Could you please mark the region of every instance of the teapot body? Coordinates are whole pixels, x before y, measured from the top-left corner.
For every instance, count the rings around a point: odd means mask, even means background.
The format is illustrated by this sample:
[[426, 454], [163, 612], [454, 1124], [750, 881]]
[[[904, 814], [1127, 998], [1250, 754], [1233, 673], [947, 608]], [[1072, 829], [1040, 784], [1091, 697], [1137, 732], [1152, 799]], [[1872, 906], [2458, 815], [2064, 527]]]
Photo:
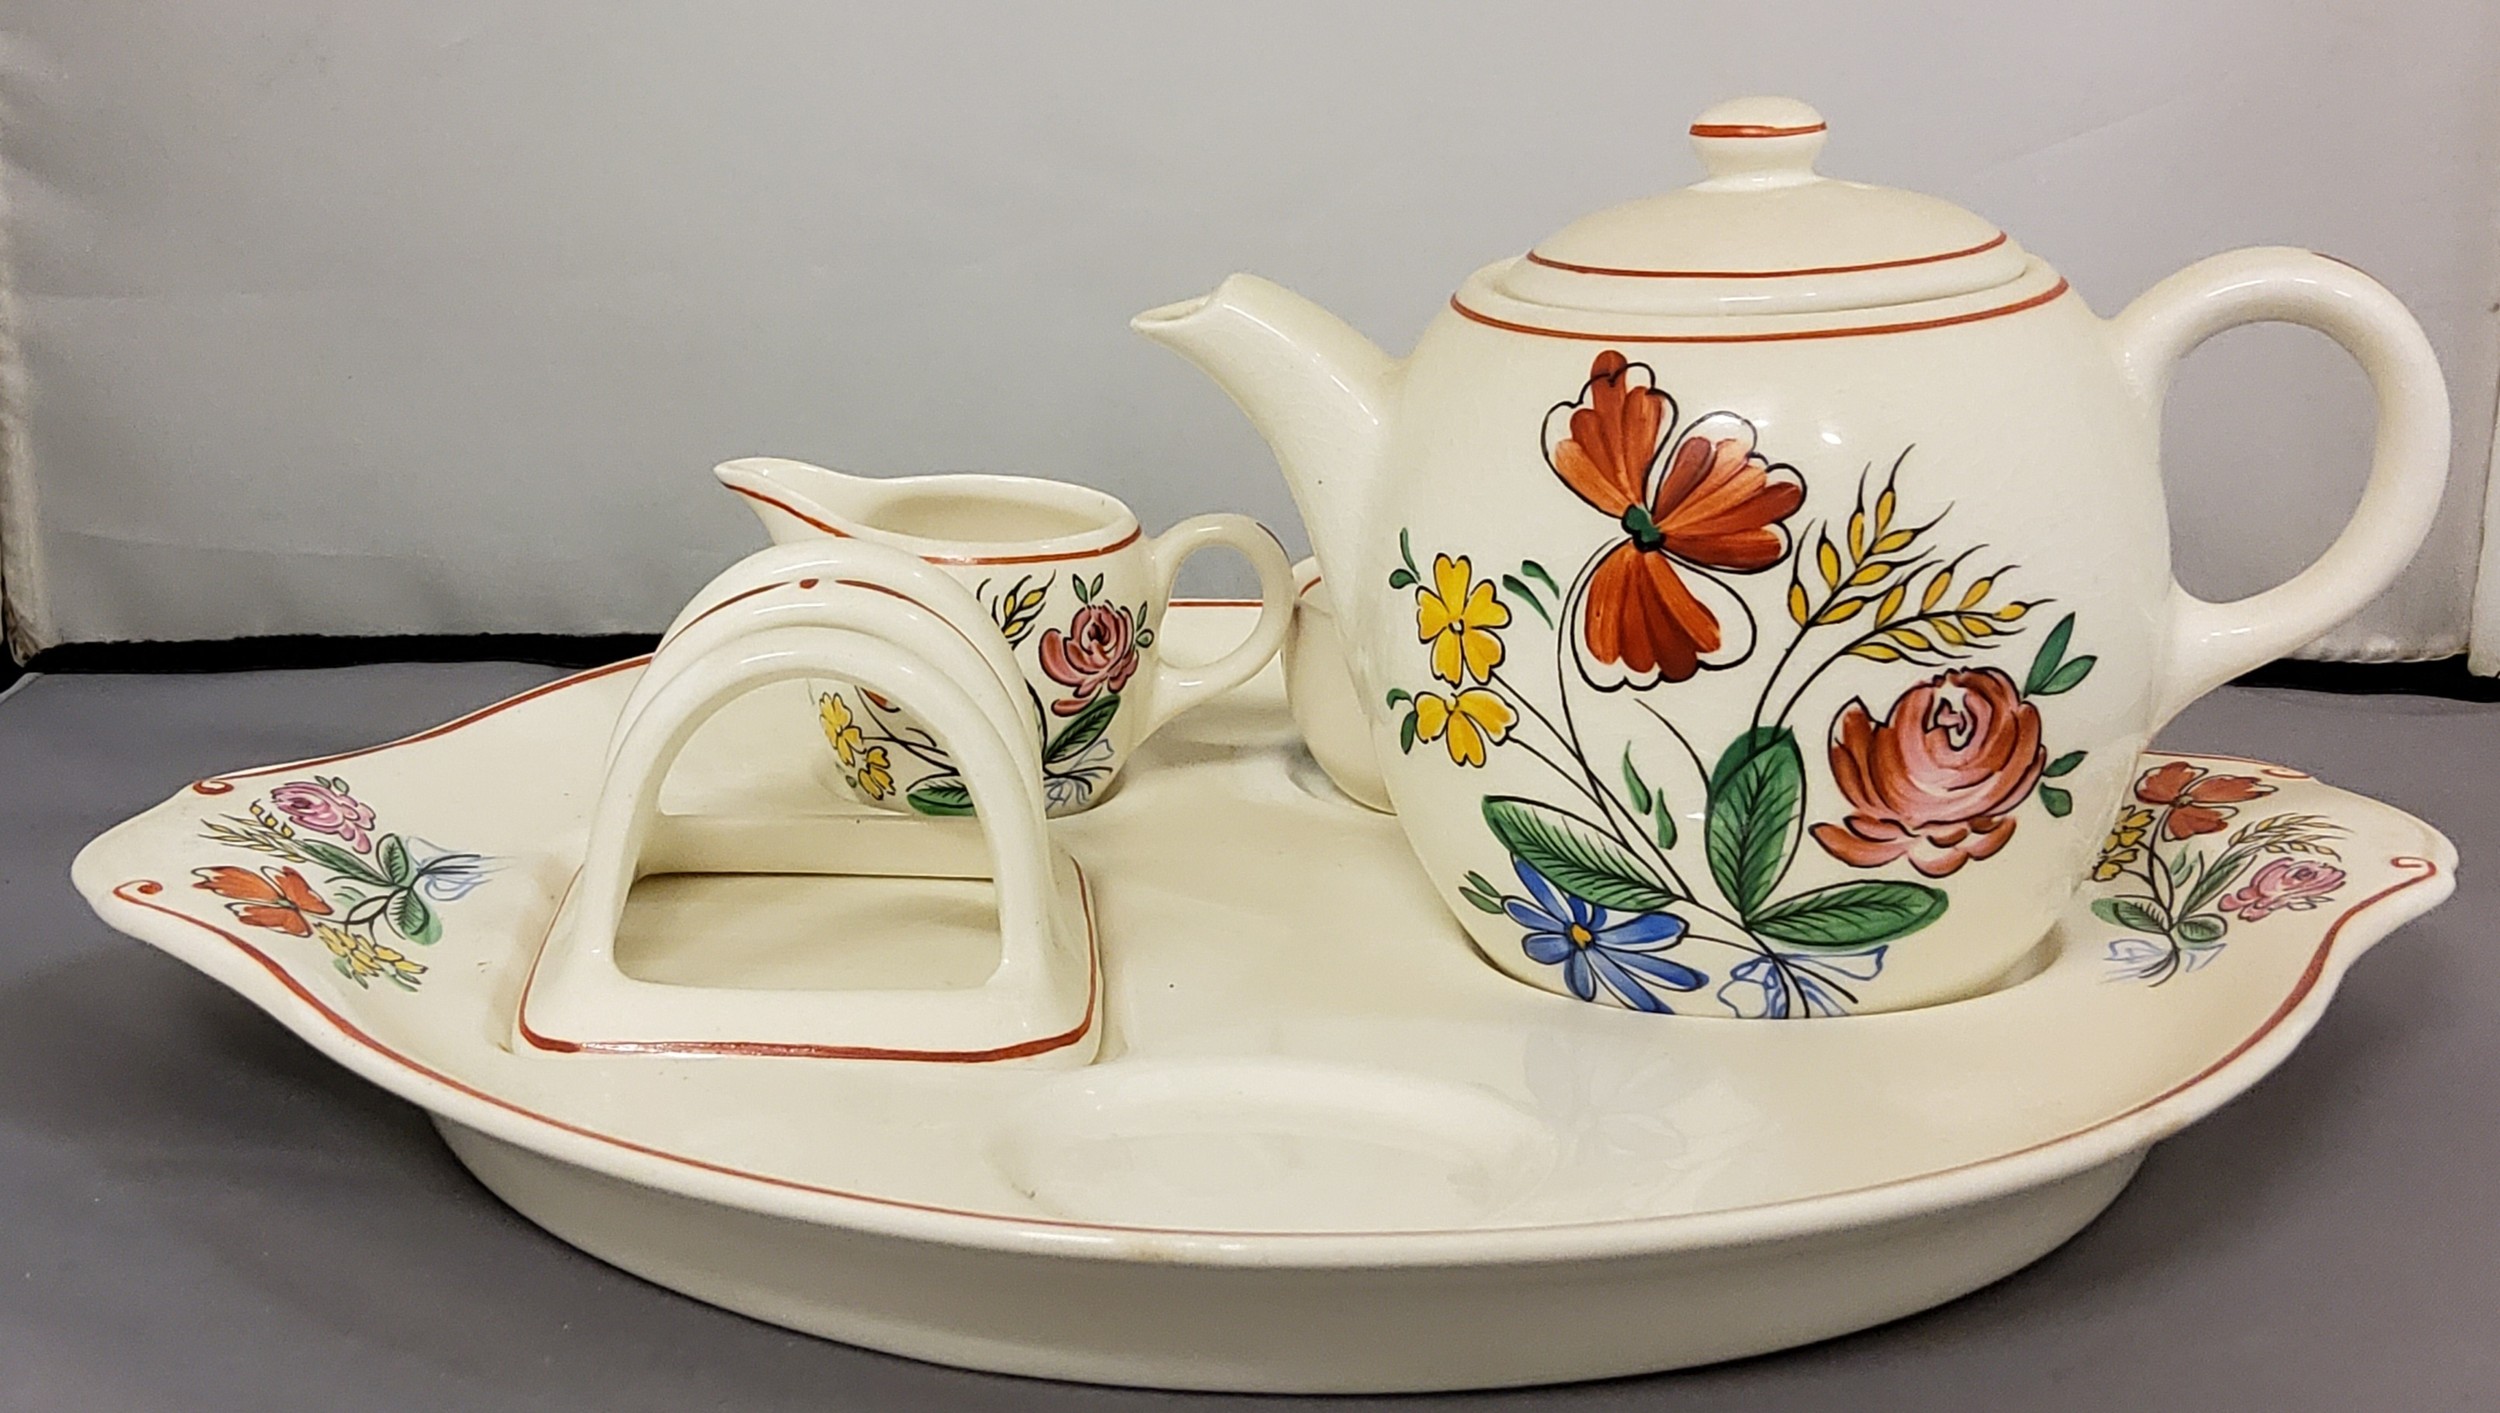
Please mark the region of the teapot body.
[[2022, 280], [1891, 321], [1880, 310], [1758, 321], [1581, 314], [1511, 306], [1480, 273], [1433, 324], [1399, 374], [1398, 413], [1356, 535], [1325, 566], [1389, 791], [1418, 855], [1485, 957], [1516, 979], [1599, 1004], [1769, 1018], [1902, 1008], [1972, 993], [2020, 964], [2103, 854], [2158, 710], [2172, 594], [2155, 402], [2129, 382], [2107, 325], [2037, 261]]
[[[1485, 958], [1512, 977], [1580, 1000], [1646, 1011], [1783, 1019], [1899, 1009], [1972, 995], [2020, 971], [2076, 887], [2131, 876], [2128, 898], [2095, 915], [2128, 933], [2110, 945], [2203, 965], [2226, 932], [2224, 881], [2259, 858], [2329, 853], [2302, 817], [2265, 811], [2266, 781], [2170, 766], [2137, 776], [2137, 755], [2161, 722], [2211, 687], [2300, 646], [2383, 591], [2419, 546], [2440, 505], [2450, 438], [2445, 384], [2427, 338], [2391, 293], [2345, 262], [2288, 247], [2227, 251], [2180, 270], [2106, 322], [1992, 222], [1933, 197], [1820, 176], [1824, 119], [1796, 100], [1754, 96], [1714, 105], [1688, 128], [1705, 180], [1594, 213], [1469, 279], [1403, 363], [1289, 290], [1245, 274], [1132, 322], [1213, 376], [1271, 443], [1312, 536], [1388, 797], [1422, 862]], [[2355, 513], [2323, 556], [2273, 589], [2225, 604], [2200, 601], [2173, 581], [2158, 455], [2160, 404], [2177, 361], [2215, 332], [2261, 320], [2300, 323], [2336, 340], [2367, 374], [2379, 412], [2369, 477]]]

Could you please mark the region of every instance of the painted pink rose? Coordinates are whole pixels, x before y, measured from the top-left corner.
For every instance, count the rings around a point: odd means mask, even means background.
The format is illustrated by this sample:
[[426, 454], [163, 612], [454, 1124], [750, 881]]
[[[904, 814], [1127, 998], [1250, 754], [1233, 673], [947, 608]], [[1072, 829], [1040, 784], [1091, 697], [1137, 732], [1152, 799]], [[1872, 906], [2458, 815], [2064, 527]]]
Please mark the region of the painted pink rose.
[[2346, 876], [2341, 869], [2321, 863], [2279, 857], [2258, 870], [2242, 887], [2221, 897], [2215, 905], [2224, 912], [2236, 912], [2242, 922], [2257, 922], [2278, 910], [2304, 911], [2315, 907], [2344, 883]]
[[368, 851], [372, 844], [370, 832], [377, 820], [373, 809], [346, 793], [340, 780], [288, 782], [271, 791], [269, 802], [298, 826], [308, 831], [337, 837], [359, 853]]
[[2039, 783], [2045, 764], [2039, 713], [2006, 674], [1994, 668], [1949, 671], [1904, 691], [1885, 720], [1876, 721], [1861, 701], [1851, 700], [1835, 720], [1828, 753], [1835, 781], [1852, 810], [1840, 823], [1817, 823], [1812, 834], [1825, 850], [1851, 867], [1872, 868], [1905, 857], [1922, 876], [1949, 876], [1968, 861], [1990, 857], [2011, 839], [2017, 822], [2010, 816]]
[[1055, 681], [1072, 689], [1073, 695], [1053, 703], [1052, 710], [1057, 715], [1074, 715], [1104, 691], [1119, 692], [1128, 684], [1138, 665], [1135, 629], [1129, 610], [1096, 601], [1080, 608], [1064, 634], [1058, 629], [1045, 630], [1038, 650], [1043, 670]]

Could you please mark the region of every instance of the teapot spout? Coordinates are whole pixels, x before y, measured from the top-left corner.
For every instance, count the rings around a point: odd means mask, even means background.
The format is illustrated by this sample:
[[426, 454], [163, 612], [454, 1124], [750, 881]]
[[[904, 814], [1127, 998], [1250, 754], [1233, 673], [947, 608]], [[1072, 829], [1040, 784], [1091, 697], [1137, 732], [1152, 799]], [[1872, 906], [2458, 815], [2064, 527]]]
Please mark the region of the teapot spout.
[[1394, 401], [1397, 363], [1353, 328], [1307, 299], [1260, 277], [1236, 273], [1209, 295], [1149, 310], [1133, 318], [1131, 328], [1189, 359], [1230, 395], [1275, 452], [1323, 569], [1354, 563], [1341, 548], [1359, 540]]

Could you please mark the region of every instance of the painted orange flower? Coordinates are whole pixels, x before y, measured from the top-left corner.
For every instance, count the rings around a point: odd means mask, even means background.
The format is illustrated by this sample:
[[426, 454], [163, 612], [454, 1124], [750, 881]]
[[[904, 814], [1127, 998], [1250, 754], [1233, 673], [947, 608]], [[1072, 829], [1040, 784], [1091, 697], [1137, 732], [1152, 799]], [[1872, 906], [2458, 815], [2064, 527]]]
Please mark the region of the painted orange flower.
[[228, 900], [228, 907], [245, 925], [282, 931], [301, 938], [313, 935], [311, 918], [331, 916], [332, 908], [293, 867], [267, 867], [257, 872], [232, 865], [194, 869], [198, 881], [194, 886]]
[[2173, 761], [2146, 773], [2135, 785], [2135, 797], [2145, 804], [2169, 809], [2160, 832], [2173, 841], [2223, 830], [2236, 811], [2230, 807], [2272, 794], [2276, 787], [2249, 776], [2217, 775], [2184, 761]]
[[1583, 502], [1620, 523], [1626, 537], [1602, 553], [1575, 588], [1571, 636], [1582, 674], [1602, 690], [1687, 680], [1701, 670], [1731, 666], [1751, 652], [1755, 624], [1741, 597], [1712, 573], [1756, 573], [1783, 561], [1791, 548], [1785, 521], [1801, 507], [1805, 487], [1793, 466], [1771, 463], [1756, 451], [1753, 425], [1732, 413], [1712, 413], [1691, 423], [1664, 456], [1677, 409], [1648, 368], [1611, 349], [1598, 354], [1578, 401], [1557, 404], [1548, 414], [1543, 438], [1549, 467]]
[[1814, 824], [1812, 834], [1825, 851], [1854, 868], [1872, 868], [1904, 857], [1924, 877], [1945, 877], [1971, 860], [1988, 858], [2011, 840], [2017, 824], [2010, 814], [2039, 785], [2046, 763], [2039, 713], [2005, 673], [1993, 668], [1949, 671], [1903, 692], [1886, 719], [1877, 723], [1861, 701], [1851, 700], [1835, 720], [1829, 749], [1834, 781], [1852, 809], [1843, 822]]

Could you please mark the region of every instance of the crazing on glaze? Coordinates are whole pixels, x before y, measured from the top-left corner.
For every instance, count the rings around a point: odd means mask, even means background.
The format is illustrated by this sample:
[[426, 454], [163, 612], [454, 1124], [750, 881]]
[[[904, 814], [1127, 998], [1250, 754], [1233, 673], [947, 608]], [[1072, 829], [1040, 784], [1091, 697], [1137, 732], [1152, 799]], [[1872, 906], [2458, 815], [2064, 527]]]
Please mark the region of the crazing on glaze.
[[[1436, 548], [1426, 571], [1405, 531], [1388, 587], [1412, 593], [1423, 685], [1388, 690], [1404, 752], [1437, 744], [1455, 769], [1482, 768], [1496, 749], [1532, 757], [1556, 779], [1550, 792], [1481, 796], [1483, 823], [1524, 892], [1510, 892], [1473, 870], [1458, 891], [1475, 908], [1516, 922], [1526, 957], [1557, 969], [1571, 995], [1639, 1010], [1673, 1011], [1669, 993], [1710, 993], [1728, 1014], [1773, 1018], [1847, 1013], [1889, 953], [1946, 913], [1948, 894], [1929, 883], [1996, 855], [2032, 808], [2062, 819], [2074, 800], [2056, 781], [2082, 765], [2086, 751], [2050, 752], [2043, 706], [2087, 679], [2096, 658], [2070, 654], [2076, 621], [2070, 612], [2031, 645], [2020, 681], [1992, 660], [2024, 638], [2050, 600], [2010, 595], [2019, 567], [1949, 541], [1949, 502], [1918, 510], [1900, 487], [1912, 450], [1862, 472], [1846, 518], [1802, 526], [1805, 474], [1762, 453], [1749, 420], [1722, 410], [1685, 421], [1650, 367], [1609, 348], [1595, 357], [1586, 384], [1545, 416], [1540, 449], [1554, 480], [1588, 509], [1586, 550], [1567, 587], [1539, 561], [1480, 579], [1470, 555]], [[1731, 739], [1698, 739], [1680, 724], [1675, 689], [1704, 672], [1741, 672], [1760, 680], [1750, 719]], [[1795, 718], [1810, 686], [1834, 671], [1862, 676], [1865, 687], [1816, 728], [1837, 799], [1812, 800]], [[1784, 571], [1788, 623], [1766, 629], [1724, 578]], [[1592, 693], [1631, 693], [1645, 710], [1635, 734], [1606, 736], [1574, 705]], [[1884, 875], [1786, 891], [1782, 888], [1806, 840], [1848, 868]], [[1700, 799], [1701, 839], [1679, 838], [1679, 804]]]

